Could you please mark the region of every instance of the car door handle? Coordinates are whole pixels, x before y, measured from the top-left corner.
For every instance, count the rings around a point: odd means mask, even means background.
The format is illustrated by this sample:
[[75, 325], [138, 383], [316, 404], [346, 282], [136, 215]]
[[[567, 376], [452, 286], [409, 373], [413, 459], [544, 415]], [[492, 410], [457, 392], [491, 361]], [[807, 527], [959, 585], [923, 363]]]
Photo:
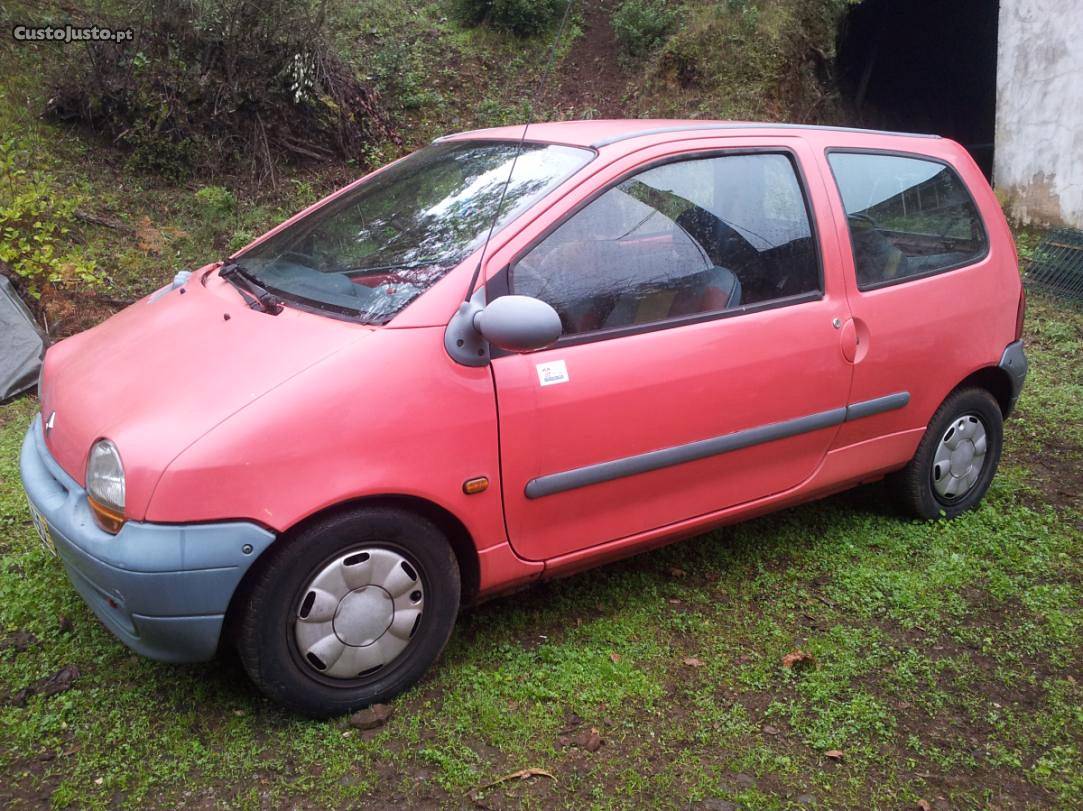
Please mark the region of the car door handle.
[[847, 319], [841, 328], [840, 337], [841, 352], [848, 363], [854, 363], [857, 356], [859, 341], [858, 335], [855, 323], [853, 319]]
[[867, 324], [859, 318], [849, 318], [840, 326], [840, 345], [842, 353], [846, 361], [853, 364], [860, 363], [868, 352], [870, 344], [870, 337]]

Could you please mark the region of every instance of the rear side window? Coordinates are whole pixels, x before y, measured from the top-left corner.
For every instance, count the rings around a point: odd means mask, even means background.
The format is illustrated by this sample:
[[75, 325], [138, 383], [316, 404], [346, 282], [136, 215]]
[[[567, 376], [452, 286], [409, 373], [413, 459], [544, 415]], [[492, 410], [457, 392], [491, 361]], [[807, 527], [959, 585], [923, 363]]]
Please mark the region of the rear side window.
[[805, 202], [791, 159], [785, 154], [761, 153], [690, 159], [659, 165], [624, 179], [579, 210], [510, 268], [511, 292], [537, 297], [551, 304], [561, 316], [565, 336], [671, 322], [760, 305], [820, 291], [819, 265]]
[[980, 215], [966, 187], [952, 168], [937, 161], [883, 154], [830, 152], [828, 158], [846, 210], [854, 255], [859, 290], [865, 290], [960, 267], [978, 261], [987, 252], [987, 241]]

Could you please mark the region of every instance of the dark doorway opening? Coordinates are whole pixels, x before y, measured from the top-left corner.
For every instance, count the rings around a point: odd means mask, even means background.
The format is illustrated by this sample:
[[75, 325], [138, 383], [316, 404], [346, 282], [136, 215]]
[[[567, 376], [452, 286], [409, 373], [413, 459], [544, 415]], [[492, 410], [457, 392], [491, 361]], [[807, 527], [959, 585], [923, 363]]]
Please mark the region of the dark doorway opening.
[[949, 137], [966, 146], [988, 178], [992, 170], [995, 123], [998, 0], [865, 0], [848, 11], [839, 30], [836, 62], [840, 86], [858, 126], [893, 130], [933, 133]]

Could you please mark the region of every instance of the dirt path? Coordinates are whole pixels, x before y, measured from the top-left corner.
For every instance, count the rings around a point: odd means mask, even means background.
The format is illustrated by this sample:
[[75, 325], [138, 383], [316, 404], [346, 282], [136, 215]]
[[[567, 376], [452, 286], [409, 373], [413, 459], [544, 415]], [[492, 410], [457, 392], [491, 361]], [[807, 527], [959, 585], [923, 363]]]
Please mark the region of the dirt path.
[[580, 5], [583, 33], [573, 44], [570, 52], [559, 69], [560, 83], [552, 103], [560, 109], [562, 116], [570, 118], [614, 118], [628, 115], [623, 99], [630, 78], [619, 60], [619, 45], [610, 21], [617, 0], [604, 0], [604, 2], [587, 2]]

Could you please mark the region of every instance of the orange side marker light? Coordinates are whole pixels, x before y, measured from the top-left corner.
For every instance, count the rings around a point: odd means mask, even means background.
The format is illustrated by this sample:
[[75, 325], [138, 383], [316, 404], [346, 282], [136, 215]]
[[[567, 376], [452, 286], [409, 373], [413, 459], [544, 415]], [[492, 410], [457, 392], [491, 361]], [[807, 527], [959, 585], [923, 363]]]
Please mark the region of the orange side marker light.
[[482, 476], [469, 479], [464, 482], [462, 488], [464, 493], [468, 495], [478, 494], [487, 490], [489, 485], [489, 481], [487, 477]]

